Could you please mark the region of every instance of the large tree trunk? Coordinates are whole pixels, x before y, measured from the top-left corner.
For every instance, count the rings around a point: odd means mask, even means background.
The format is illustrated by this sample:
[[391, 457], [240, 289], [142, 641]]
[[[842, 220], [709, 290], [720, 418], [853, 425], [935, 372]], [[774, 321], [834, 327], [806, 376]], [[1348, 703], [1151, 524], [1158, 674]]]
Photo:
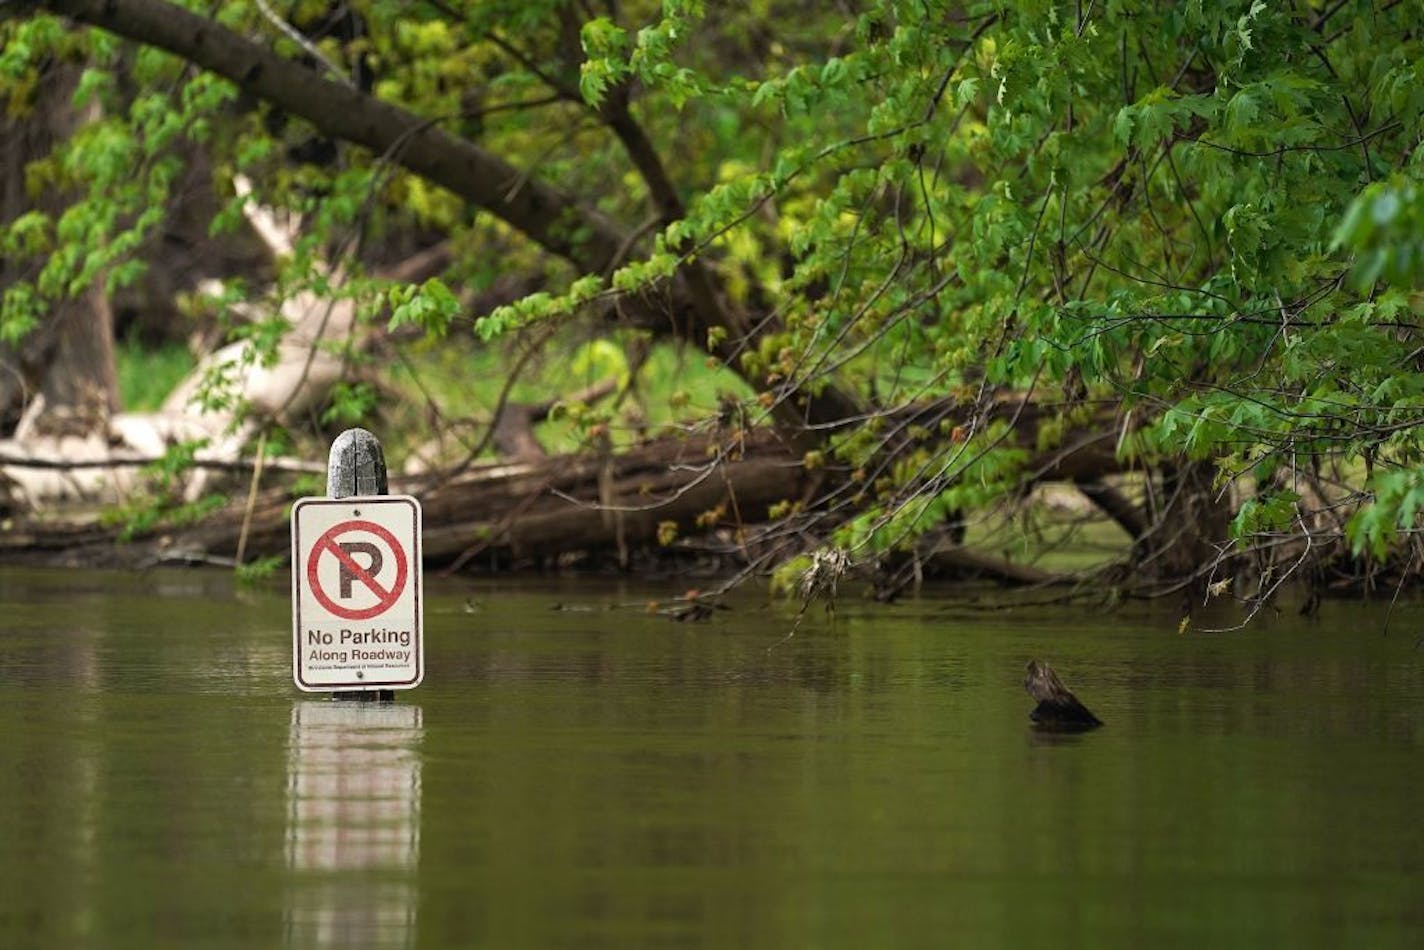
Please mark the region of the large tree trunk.
[[[20, 437], [94, 434], [103, 431], [118, 402], [111, 309], [101, 287], [96, 285], [75, 299], [58, 302], [38, 326], [16, 347], [0, 347], [0, 432], [14, 430]], [[56, 63], [47, 66], [30, 102], [0, 101], [0, 228], [32, 208], [55, 214], [63, 209], [64, 196], [50, 193], [32, 197], [25, 182], [29, 163], [47, 157], [57, 143], [72, 135], [85, 120], [70, 104], [81, 69], [76, 64]], [[36, 274], [0, 257], [0, 292], [20, 280], [32, 279]]]
[[54, 307], [48, 322], [53, 345], [39, 380], [38, 395], [28, 406], [15, 432], [16, 439], [26, 439], [38, 436], [82, 436], [106, 432], [110, 417], [119, 407], [112, 315], [108, 301], [101, 288], [96, 286], [76, 299], [61, 302]]

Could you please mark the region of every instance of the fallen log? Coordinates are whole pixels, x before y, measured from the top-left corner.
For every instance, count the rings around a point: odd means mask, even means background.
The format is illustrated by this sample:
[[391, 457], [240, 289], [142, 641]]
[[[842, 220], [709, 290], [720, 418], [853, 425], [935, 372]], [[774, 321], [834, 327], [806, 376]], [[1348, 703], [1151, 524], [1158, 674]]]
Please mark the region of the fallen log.
[[[445, 474], [421, 474], [392, 479], [391, 491], [419, 496], [425, 511], [424, 553], [428, 564], [456, 569], [475, 563], [505, 568], [556, 564], [568, 556], [613, 553], [624, 567], [634, 551], [662, 551], [670, 540], [720, 534], [722, 549], [745, 554], [746, 529], [769, 522], [771, 506], [786, 502], [814, 507], [821, 492], [850, 476], [820, 468], [808, 473], [802, 455], [769, 430], [719, 430], [713, 434], [668, 436], [615, 452], [608, 447], [570, 455], [474, 465]], [[282, 468], [305, 468], [268, 461], [269, 487], [192, 525], [158, 527], [120, 543], [123, 527], [99, 522], [95, 514], [67, 521], [63, 516], [14, 513], [0, 539], [0, 562], [130, 567], [165, 561], [220, 563], [234, 559], [247, 522], [244, 553], [249, 559], [287, 554], [290, 492], [280, 484]], [[1086, 432], [1032, 458], [1026, 473], [1028, 482], [1098, 476], [1118, 470], [1109, 435]], [[954, 573], [996, 577], [1015, 584], [1044, 584], [1056, 579], [1050, 573], [993, 559], [955, 544], [934, 557]], [[833, 517], [813, 533], [820, 537], [836, 523]], [[1019, 437], [1029, 445], [1034, 437], [1032, 424]]]
[[[391, 491], [419, 496], [425, 511], [425, 554], [429, 564], [457, 569], [473, 562], [502, 567], [549, 565], [571, 555], [614, 553], [624, 567], [634, 551], [658, 551], [675, 538], [716, 535], [719, 549], [750, 558], [747, 529], [770, 522], [770, 507], [787, 502], [815, 518], [815, 530], [789, 532], [782, 543], [813, 544], [855, 509], [841, 504], [853, 474], [822, 461], [808, 472], [803, 455], [771, 430], [718, 428], [709, 433], [670, 435], [615, 452], [605, 441], [591, 450], [569, 455], [494, 462], [392, 479]], [[281, 479], [282, 460], [267, 461], [268, 487], [258, 492], [254, 478], [247, 501], [208, 515], [199, 524], [157, 527], [118, 546], [123, 528], [96, 523], [94, 514], [67, 522], [61, 514], [37, 515], [17, 506], [0, 541], [0, 561], [129, 566], [167, 559], [213, 562], [235, 557], [240, 545], [249, 557], [280, 556], [288, 550], [289, 479]], [[1032, 451], [1023, 475], [1026, 486], [1042, 481], [1085, 481], [1121, 470], [1112, 448], [1114, 434], [1101, 423], [1068, 432], [1052, 447], [1034, 451], [1040, 419], [1052, 411], [1019, 398], [994, 409], [1017, 420], [1016, 442]], [[960, 546], [956, 540], [933, 558], [956, 575], [991, 576], [1015, 584], [1045, 584], [1057, 579], [1046, 571], [999, 561]], [[936, 424], [954, 409], [944, 403], [933, 410]]]
[[[739, 529], [738, 516], [762, 522], [772, 504], [801, 496], [805, 473], [800, 459], [768, 432], [728, 442], [704, 436], [661, 439], [615, 455], [577, 454], [529, 462], [483, 464], [445, 481], [422, 477], [392, 479], [391, 491], [420, 496], [425, 514], [424, 551], [428, 564], [449, 565], [482, 556], [502, 565], [530, 564], [571, 552], [657, 546], [669, 533], [683, 536], [716, 528]], [[119, 545], [120, 528], [91, 518], [85, 522], [15, 518], [0, 539], [0, 562], [131, 567], [162, 560], [205, 561], [233, 556], [242, 530], [245, 508], [236, 504], [193, 526], [160, 528]], [[251, 507], [245, 551], [249, 557], [283, 555], [289, 546], [287, 493], [271, 488], [260, 494]]]

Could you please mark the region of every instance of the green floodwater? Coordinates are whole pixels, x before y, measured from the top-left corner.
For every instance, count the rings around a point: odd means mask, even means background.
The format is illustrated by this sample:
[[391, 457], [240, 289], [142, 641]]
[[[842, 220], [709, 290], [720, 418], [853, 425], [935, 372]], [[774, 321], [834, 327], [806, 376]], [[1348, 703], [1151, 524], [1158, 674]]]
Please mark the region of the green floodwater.
[[[929, 597], [885, 607], [844, 599], [833, 622], [815, 610], [788, 641], [793, 611], [750, 595], [706, 624], [676, 624], [631, 606], [667, 590], [605, 583], [552, 584], [428, 583], [426, 684], [389, 705], [339, 704], [297, 693], [290, 681], [290, 603], [284, 587], [243, 592], [218, 573], [88, 574], [0, 572], [0, 947], [1163, 947], [1424, 947], [1424, 662], [1418, 609], [1333, 603], [1316, 622], [1283, 615], [1234, 634], [1177, 634], [1174, 615], [1063, 608], [983, 615]], [[1046, 657], [1108, 725], [1092, 734], [1055, 738], [1030, 731], [1020, 679], [1030, 656]]]

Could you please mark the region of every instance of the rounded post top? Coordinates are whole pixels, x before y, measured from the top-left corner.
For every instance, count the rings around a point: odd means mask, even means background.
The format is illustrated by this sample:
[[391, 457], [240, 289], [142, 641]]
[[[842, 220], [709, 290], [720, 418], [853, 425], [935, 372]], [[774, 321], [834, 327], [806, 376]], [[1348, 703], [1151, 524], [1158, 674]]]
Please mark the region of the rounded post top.
[[362, 428], [353, 428], [345, 431], [334, 440], [330, 449], [328, 465], [327, 496], [333, 498], [357, 496], [384, 495], [388, 493], [388, 476], [381, 444], [374, 434]]

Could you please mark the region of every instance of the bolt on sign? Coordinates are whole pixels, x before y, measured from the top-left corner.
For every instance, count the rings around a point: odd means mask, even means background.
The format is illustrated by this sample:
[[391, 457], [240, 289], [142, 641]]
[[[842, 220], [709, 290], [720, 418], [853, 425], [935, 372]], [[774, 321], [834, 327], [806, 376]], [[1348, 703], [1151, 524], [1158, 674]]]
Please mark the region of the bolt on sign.
[[406, 689], [419, 685], [424, 673], [422, 629], [423, 599], [421, 576], [421, 510], [418, 500], [409, 496], [370, 496], [340, 498], [302, 498], [293, 505], [292, 517], [294, 640], [294, 681], [300, 689], [310, 691]]

